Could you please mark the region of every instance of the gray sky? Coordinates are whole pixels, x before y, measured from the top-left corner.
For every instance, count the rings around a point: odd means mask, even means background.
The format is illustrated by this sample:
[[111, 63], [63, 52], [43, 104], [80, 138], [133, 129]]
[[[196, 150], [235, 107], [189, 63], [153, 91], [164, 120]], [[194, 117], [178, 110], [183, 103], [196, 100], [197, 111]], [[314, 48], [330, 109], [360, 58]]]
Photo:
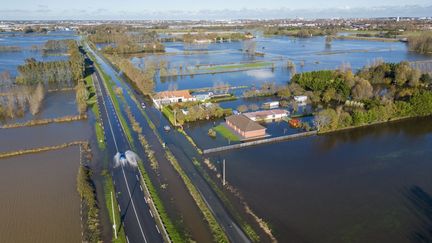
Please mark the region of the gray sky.
[[432, 0], [413, 0], [409, 1], [403, 0], [361, 0], [309, 0], [305, 1], [291, 0], [218, 0], [167, 0], [157, 1], [135, 0], [76, 0], [72, 1], [52, 0], [27, 0], [12, 0], [6, 1], [0, 5], [0, 19], [226, 19], [249, 18], [281, 18], [304, 17], [308, 18], [323, 17], [356, 17], [399, 16], [431, 16]]

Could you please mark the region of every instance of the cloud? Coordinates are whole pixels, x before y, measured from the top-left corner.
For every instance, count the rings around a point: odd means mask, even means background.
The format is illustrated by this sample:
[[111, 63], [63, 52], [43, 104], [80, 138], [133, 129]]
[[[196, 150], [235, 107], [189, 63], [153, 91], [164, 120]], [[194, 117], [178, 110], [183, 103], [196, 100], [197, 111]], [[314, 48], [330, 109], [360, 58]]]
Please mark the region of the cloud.
[[198, 20], [202, 19], [213, 20], [246, 19], [271, 19], [294, 18], [302, 17], [311, 19], [316, 18], [333, 18], [337, 17], [344, 18], [351, 18], [401, 16], [420, 17], [431, 16], [432, 10], [432, 6], [411, 5], [401, 6], [360, 7], [343, 6], [338, 8], [312, 9], [292, 9], [288, 8], [268, 9], [261, 8], [253, 9], [246, 9], [248, 8], [233, 10], [229, 9], [217, 10], [204, 9], [197, 11], [174, 10], [164, 11], [138, 10], [133, 11], [119, 10], [110, 10], [102, 8], [92, 9], [68, 9], [55, 11], [50, 9], [45, 5], [38, 5], [37, 10], [22, 10], [18, 9], [0, 10], [0, 20], [17, 19], [21, 19], [25, 20], [32, 19], [38, 19], [43, 20], [47, 19], [58, 20], [66, 19], [83, 20], [187, 20]]

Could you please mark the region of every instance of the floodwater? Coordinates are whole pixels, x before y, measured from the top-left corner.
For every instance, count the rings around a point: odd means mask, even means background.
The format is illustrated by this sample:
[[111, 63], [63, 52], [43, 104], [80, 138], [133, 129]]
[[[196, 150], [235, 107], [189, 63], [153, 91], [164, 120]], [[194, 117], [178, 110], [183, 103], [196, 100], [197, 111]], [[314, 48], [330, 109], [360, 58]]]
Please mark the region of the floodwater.
[[71, 116], [78, 115], [78, 112], [76, 102], [76, 97], [75, 91], [57, 91], [53, 92], [47, 92], [43, 101], [41, 111], [34, 116], [27, 110], [23, 117], [12, 119], [6, 120], [5, 123], [20, 123], [35, 119], [35, 120], [53, 118], [57, 118], [67, 116]]
[[174, 86], [180, 89], [193, 89], [213, 86], [216, 81], [228, 83], [233, 86], [245, 85], [250, 86], [254, 85], [259, 86], [264, 82], [273, 82], [280, 84], [288, 82], [290, 78], [290, 71], [286, 68], [287, 60], [292, 60], [296, 65], [297, 72], [337, 68], [343, 63], [349, 63], [353, 69], [358, 69], [378, 59], [382, 59], [387, 62], [414, 61], [430, 59], [430, 56], [420, 55], [409, 51], [405, 43], [399, 42], [387, 42], [356, 40], [334, 40], [330, 47], [326, 46], [324, 37], [303, 38], [287, 37], [257, 37], [256, 42], [256, 50], [265, 53], [264, 57], [246, 55], [241, 52], [243, 42], [219, 43], [214, 43], [206, 45], [200, 45], [195, 49], [190, 45], [184, 45], [178, 42], [166, 43], [167, 55], [147, 55], [143, 57], [135, 57], [130, 60], [139, 67], [145, 67], [146, 62], [163, 60], [167, 62], [169, 68], [178, 68], [179, 64], [185, 67], [206, 64], [223, 64], [241, 62], [266, 61], [275, 62], [275, 69], [264, 69], [225, 73], [196, 75], [188, 75], [170, 78], [157, 78], [156, 91], [162, 91]]
[[89, 140], [93, 133], [92, 127], [86, 120], [82, 120], [78, 121], [63, 123], [52, 123], [47, 125], [15, 128], [5, 129], [0, 129], [0, 152], [12, 151], [17, 150], [34, 148], [57, 145], [80, 140]]
[[0, 46], [18, 46], [23, 50], [18, 52], [0, 52], [0, 72], [6, 71], [10, 72], [12, 76], [17, 76], [17, 72], [16, 68], [20, 65], [24, 64], [26, 58], [34, 58], [39, 61], [47, 61], [66, 60], [69, 58], [65, 55], [43, 55], [42, 51], [37, 51], [31, 50], [32, 46], [36, 46], [40, 47], [44, 45], [46, 41], [51, 40], [76, 39], [77, 37], [74, 32], [70, 31], [54, 31], [46, 34], [34, 33], [30, 34], [26, 34], [15, 32], [6, 32], [0, 33]]
[[391, 243], [404, 242], [430, 242], [432, 225], [430, 214], [432, 207], [432, 118], [408, 120], [370, 127], [335, 133], [327, 135], [252, 147], [244, 149], [229, 151], [213, 156], [213, 161], [226, 159], [227, 181], [238, 189], [257, 214], [270, 224], [279, 242], [387, 242]]
[[76, 186], [76, 177], [79, 165], [79, 147], [71, 147], [65, 149], [8, 158], [0, 160], [0, 190], [2, 194], [0, 201], [0, 213], [2, 220], [0, 227], [1, 242], [81, 242], [80, 201]]

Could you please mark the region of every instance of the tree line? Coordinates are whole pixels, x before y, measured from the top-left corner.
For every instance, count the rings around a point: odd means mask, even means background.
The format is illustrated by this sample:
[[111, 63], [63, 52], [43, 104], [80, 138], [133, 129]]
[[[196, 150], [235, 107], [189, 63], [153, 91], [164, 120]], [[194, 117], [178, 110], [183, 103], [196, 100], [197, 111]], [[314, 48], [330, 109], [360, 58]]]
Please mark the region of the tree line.
[[44, 62], [38, 61], [33, 58], [26, 59], [24, 64], [17, 67], [17, 69], [19, 74], [16, 79], [16, 83], [26, 85], [33, 85], [38, 83], [42, 83], [46, 85], [51, 84], [55, 84], [59, 86], [65, 86], [70, 87], [79, 80], [81, 80], [84, 76], [85, 66], [84, 61], [84, 57], [78, 45], [75, 41], [68, 42], [68, 49], [69, 59], [65, 61], [60, 61]]
[[267, 35], [293, 36], [295, 37], [304, 38], [316, 36], [332, 36], [337, 34], [338, 30], [337, 28], [330, 26], [329, 26], [325, 28], [313, 27], [306, 28], [304, 27], [300, 28], [296, 27], [269, 27], [264, 29], [264, 34]]
[[117, 56], [109, 56], [110, 61], [118, 67], [132, 82], [136, 88], [145, 95], [152, 95], [155, 85], [154, 80], [154, 76], [156, 71], [156, 67], [150, 63], [142, 70], [138, 68], [129, 60], [125, 58]]

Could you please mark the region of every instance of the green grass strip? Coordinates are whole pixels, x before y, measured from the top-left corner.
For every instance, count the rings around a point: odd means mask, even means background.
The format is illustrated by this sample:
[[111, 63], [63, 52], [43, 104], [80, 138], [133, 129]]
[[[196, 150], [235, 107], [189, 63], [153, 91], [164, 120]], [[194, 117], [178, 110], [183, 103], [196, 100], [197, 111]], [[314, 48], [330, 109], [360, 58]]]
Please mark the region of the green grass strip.
[[217, 126], [213, 128], [213, 129], [225, 138], [231, 141], [240, 141], [240, 139], [233, 133], [227, 128], [223, 125], [221, 124]]
[[[112, 180], [112, 178], [107, 171], [104, 171], [103, 174], [105, 178], [104, 183], [104, 193], [106, 205], [106, 207], [108, 211], [110, 219], [111, 224], [112, 223], [114, 222], [114, 218], [115, 216], [116, 227], [118, 231], [117, 234], [117, 239], [114, 238], [114, 233], [113, 236], [112, 242], [117, 243], [127, 243], [126, 236], [124, 231], [124, 227], [119, 227], [121, 226], [120, 222], [120, 213], [118, 209], [118, 204], [117, 200], [115, 196], [115, 192]], [[112, 202], [114, 205], [114, 214], [113, 216], [112, 206]], [[111, 192], [113, 193], [113, 197], [112, 196], [111, 198]], [[114, 201], [113, 203], [112, 199], [113, 198]]]

